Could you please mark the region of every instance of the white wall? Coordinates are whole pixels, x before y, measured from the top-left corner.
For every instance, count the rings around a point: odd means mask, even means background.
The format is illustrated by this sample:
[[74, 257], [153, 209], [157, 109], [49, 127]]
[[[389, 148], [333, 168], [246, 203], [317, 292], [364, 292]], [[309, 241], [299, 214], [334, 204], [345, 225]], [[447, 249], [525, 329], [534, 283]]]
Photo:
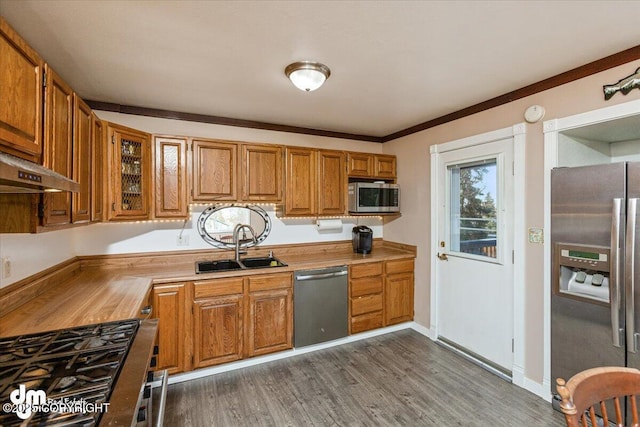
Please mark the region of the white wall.
[[8, 285], [75, 256], [74, 235], [74, 230], [64, 230], [39, 234], [0, 234], [0, 258], [9, 258], [11, 263], [11, 276], [4, 279], [4, 271], [0, 276], [0, 288]]
[[[198, 216], [205, 207], [194, 206], [192, 220], [187, 223], [184, 234], [189, 236], [189, 246], [177, 246], [177, 239], [184, 221], [160, 222], [102, 223], [65, 230], [48, 232], [36, 235], [24, 234], [0, 234], [0, 257], [10, 257], [12, 266], [10, 277], [3, 279], [0, 273], [0, 289], [77, 255], [90, 255], [203, 249], [214, 248], [203, 241], [195, 228]], [[308, 135], [260, 130], [121, 114], [109, 112], [97, 111], [99, 118], [155, 134], [188, 136], [311, 147], [317, 148], [382, 153], [382, 144]], [[331, 241], [351, 239], [351, 229], [356, 223], [370, 226], [374, 232], [374, 237], [383, 237], [383, 222], [378, 218], [343, 219], [342, 232], [318, 232], [312, 218], [278, 220], [273, 206], [264, 206], [272, 220], [272, 231], [262, 245], [274, 245]]]
[[[115, 254], [123, 253], [168, 251], [206, 249], [216, 249], [201, 238], [196, 228], [198, 218], [204, 207], [200, 206], [194, 206], [192, 214], [192, 220], [188, 221], [184, 229], [183, 236], [189, 236], [189, 246], [177, 246], [177, 239], [182, 229], [184, 221], [168, 222], [125, 223], [103, 223], [75, 229], [74, 246], [78, 255]], [[315, 224], [315, 220], [310, 218], [300, 219], [288, 219], [282, 220], [276, 217], [273, 206], [263, 206], [272, 221], [272, 229], [270, 235], [261, 245], [276, 245], [344, 240], [351, 239], [351, 230], [357, 220], [352, 218], [343, 218], [342, 231], [333, 232], [317, 231]], [[362, 218], [357, 223], [370, 226], [374, 232], [374, 237], [382, 237], [383, 228], [380, 220], [376, 218]]]

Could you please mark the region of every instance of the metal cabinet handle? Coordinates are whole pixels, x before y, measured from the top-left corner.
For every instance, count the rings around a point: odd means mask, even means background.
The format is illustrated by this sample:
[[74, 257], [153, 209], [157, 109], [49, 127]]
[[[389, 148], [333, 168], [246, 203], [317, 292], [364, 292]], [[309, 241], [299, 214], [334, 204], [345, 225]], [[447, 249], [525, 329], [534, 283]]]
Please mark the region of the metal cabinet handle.
[[620, 317], [619, 313], [620, 305], [620, 290], [619, 286], [620, 282], [619, 247], [621, 228], [621, 210], [622, 198], [613, 198], [611, 234], [611, 252], [610, 268], [611, 270], [609, 282], [610, 286], [610, 310], [613, 346], [617, 347], [621, 347], [621, 338]]
[[140, 313], [143, 315], [147, 315], [151, 314], [152, 310], [152, 306], [149, 305], [141, 309]]
[[448, 261], [448, 257], [446, 253], [441, 253], [443, 254], [438, 253], [437, 256], [440, 260], [444, 261]]
[[636, 353], [637, 351], [635, 336], [635, 303], [634, 299], [635, 291], [635, 243], [637, 206], [638, 198], [630, 198], [628, 202], [625, 253], [625, 286], [626, 304], [625, 308], [626, 320], [626, 328], [627, 350], [632, 353]]
[[322, 279], [325, 279], [347, 275], [347, 271], [343, 269], [343, 271], [332, 272], [307, 275], [297, 275], [295, 280], [302, 281]]

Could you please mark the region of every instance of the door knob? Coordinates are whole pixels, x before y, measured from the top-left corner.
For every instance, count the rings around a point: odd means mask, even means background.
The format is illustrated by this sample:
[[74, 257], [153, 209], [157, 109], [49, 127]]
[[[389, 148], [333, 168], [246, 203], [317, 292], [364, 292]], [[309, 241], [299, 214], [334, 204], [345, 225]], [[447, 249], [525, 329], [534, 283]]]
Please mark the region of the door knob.
[[447, 254], [443, 253], [442, 254], [438, 253], [437, 256], [439, 259], [444, 261], [448, 261], [448, 257]]

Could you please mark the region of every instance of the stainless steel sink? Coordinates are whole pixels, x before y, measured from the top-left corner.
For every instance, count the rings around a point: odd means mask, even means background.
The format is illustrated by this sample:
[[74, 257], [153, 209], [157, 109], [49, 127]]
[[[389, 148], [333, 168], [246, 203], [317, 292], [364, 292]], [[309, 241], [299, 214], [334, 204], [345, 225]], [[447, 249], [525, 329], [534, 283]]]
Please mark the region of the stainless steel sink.
[[197, 261], [195, 264], [195, 269], [197, 274], [230, 271], [246, 269], [265, 268], [282, 267], [288, 265], [273, 256], [267, 256], [265, 257], [253, 257], [240, 259], [240, 262], [230, 259], [211, 261]]
[[257, 257], [240, 259], [240, 261], [245, 267], [249, 269], [253, 268], [257, 268], [278, 267], [287, 266], [287, 264], [272, 256], [266, 257]]
[[204, 273], [227, 271], [240, 270], [244, 267], [235, 260], [227, 259], [228, 260], [206, 261], [200, 261], [196, 262], [195, 266], [197, 274]]

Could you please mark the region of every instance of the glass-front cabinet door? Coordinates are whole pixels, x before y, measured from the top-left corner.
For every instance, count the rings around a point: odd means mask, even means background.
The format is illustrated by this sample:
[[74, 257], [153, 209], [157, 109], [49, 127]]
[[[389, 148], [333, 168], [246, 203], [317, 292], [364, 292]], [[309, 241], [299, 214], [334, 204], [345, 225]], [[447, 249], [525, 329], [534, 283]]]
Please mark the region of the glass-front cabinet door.
[[110, 196], [109, 219], [149, 219], [150, 165], [150, 136], [145, 134], [114, 127], [110, 125], [111, 153], [111, 171], [110, 178], [113, 182], [111, 186]]

